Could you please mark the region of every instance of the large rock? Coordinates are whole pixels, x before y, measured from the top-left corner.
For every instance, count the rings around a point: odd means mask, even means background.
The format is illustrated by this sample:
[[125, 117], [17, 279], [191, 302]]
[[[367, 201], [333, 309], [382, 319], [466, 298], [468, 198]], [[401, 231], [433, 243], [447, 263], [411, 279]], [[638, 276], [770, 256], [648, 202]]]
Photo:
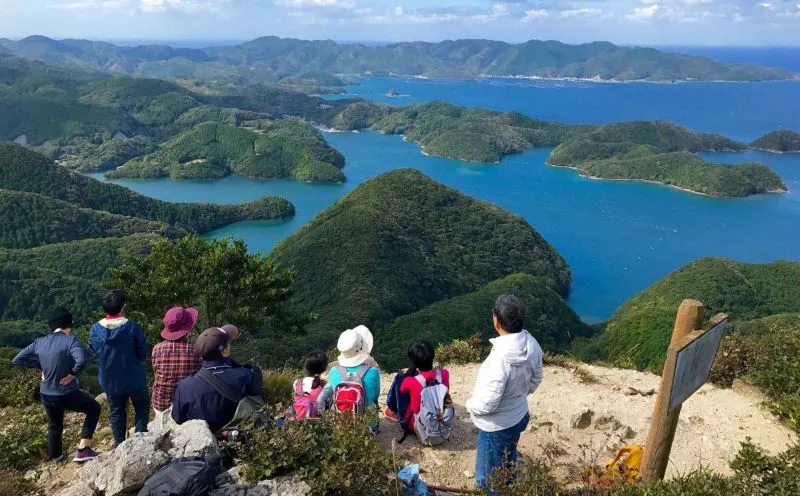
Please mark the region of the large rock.
[[86, 463], [81, 473], [81, 479], [93, 490], [101, 493], [105, 496], [116, 496], [138, 490], [150, 476], [171, 459], [167, 451], [170, 443], [164, 434], [147, 433], [132, 437], [122, 443], [112, 452], [99, 458]]
[[208, 496], [306, 496], [311, 493], [308, 485], [295, 475], [262, 481], [252, 487], [244, 487], [240, 485], [230, 484], [208, 492]]
[[58, 496], [95, 496], [96, 492], [84, 481], [78, 481], [78, 482], [68, 487], [61, 490], [58, 494]]
[[171, 458], [195, 456], [207, 456], [218, 452], [218, 447], [216, 439], [214, 435], [210, 430], [207, 423], [202, 420], [192, 420], [179, 425], [175, 424], [167, 433], [169, 446], [168, 453]]

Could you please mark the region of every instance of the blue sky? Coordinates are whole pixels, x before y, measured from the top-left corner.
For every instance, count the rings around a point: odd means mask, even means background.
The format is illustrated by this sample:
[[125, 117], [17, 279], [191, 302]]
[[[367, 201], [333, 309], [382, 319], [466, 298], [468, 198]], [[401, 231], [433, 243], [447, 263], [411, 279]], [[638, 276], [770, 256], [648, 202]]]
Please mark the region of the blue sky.
[[800, 45], [800, 0], [463, 0], [459, 1], [419, 0], [0, 0], [0, 36], [17, 38], [32, 34], [99, 39], [218, 40], [247, 39], [265, 35], [318, 39], [378, 41], [424, 40], [431, 41], [460, 38], [489, 38], [515, 42], [530, 39], [555, 39], [567, 42], [606, 40], [626, 44], [673, 45]]

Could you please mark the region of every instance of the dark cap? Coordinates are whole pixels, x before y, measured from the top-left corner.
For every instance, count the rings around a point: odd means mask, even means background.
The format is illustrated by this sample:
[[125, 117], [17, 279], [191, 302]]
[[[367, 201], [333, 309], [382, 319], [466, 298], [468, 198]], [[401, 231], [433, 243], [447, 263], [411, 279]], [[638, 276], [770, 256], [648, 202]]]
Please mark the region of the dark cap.
[[48, 324], [51, 329], [62, 329], [71, 328], [73, 325], [73, 315], [66, 309], [62, 307], [56, 307], [48, 314]]
[[203, 358], [215, 356], [225, 349], [229, 341], [229, 335], [219, 328], [209, 328], [202, 332], [197, 338], [195, 342], [195, 349], [197, 354]]

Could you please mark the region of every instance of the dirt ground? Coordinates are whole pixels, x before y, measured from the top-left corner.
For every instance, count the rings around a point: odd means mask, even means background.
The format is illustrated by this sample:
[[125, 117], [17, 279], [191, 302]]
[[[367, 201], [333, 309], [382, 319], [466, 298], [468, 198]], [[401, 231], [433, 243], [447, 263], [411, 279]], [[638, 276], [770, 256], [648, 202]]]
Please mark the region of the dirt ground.
[[[557, 478], [566, 483], [576, 481], [581, 467], [593, 462], [602, 463], [624, 444], [644, 444], [656, 395], [645, 396], [628, 388], [646, 393], [659, 388], [660, 376], [636, 371], [580, 365], [577, 371], [561, 367], [545, 367], [543, 384], [529, 399], [531, 421], [520, 442], [520, 453], [550, 460]], [[704, 467], [723, 474], [731, 472], [727, 463], [738, 451], [740, 442], [748, 437], [771, 453], [783, 451], [797, 437], [761, 406], [764, 398], [752, 388], [721, 389], [706, 384], [684, 404], [667, 475], [673, 476]], [[464, 407], [476, 377], [478, 365], [450, 366], [451, 394], [456, 407], [457, 420], [452, 437], [447, 444], [433, 449], [421, 446], [412, 435], [394, 450], [399, 459], [421, 464], [424, 478], [428, 483], [453, 487], [473, 486], [476, 432]], [[378, 439], [385, 450], [391, 450], [393, 438], [399, 438], [401, 434], [398, 424], [383, 419]], [[382, 376], [383, 399], [391, 383], [391, 376]], [[579, 427], [572, 427], [581, 415], [583, 421]]]

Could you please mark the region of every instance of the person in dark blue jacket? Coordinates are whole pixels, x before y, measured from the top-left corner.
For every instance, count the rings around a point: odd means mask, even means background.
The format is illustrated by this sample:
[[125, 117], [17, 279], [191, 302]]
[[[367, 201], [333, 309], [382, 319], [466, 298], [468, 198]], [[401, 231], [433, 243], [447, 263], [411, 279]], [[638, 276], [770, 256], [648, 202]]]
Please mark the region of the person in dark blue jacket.
[[111, 290], [102, 297], [102, 306], [107, 316], [92, 326], [89, 337], [89, 345], [99, 361], [99, 381], [108, 398], [110, 424], [117, 445], [125, 441], [127, 428], [127, 408], [129, 401], [133, 405], [135, 416], [134, 432], [146, 432], [149, 416], [150, 399], [147, 386], [145, 369], [143, 363], [148, 355], [146, 339], [141, 327], [135, 322], [124, 317], [125, 305], [125, 292], [121, 290]]
[[[221, 328], [212, 328], [204, 331], [195, 341], [196, 352], [203, 358], [202, 370], [208, 370], [218, 378], [240, 398], [247, 396], [262, 396], [262, 375], [260, 370], [253, 366], [240, 366], [231, 359], [230, 336]], [[195, 419], [205, 420], [213, 432], [219, 431], [233, 419], [238, 403], [226, 398], [200, 377], [198, 374], [182, 379], [175, 392], [172, 410], [172, 418], [179, 424]]]
[[42, 370], [42, 379], [39, 390], [42, 403], [48, 418], [48, 457], [54, 461], [62, 458], [62, 441], [65, 411], [79, 412], [86, 414], [81, 433], [79, 448], [72, 461], [80, 463], [96, 458], [97, 454], [92, 448], [92, 440], [99, 418], [101, 407], [94, 398], [82, 391], [77, 378], [87, 363], [88, 353], [81, 343], [72, 335], [73, 318], [70, 312], [62, 308], [56, 308], [49, 315], [48, 324], [55, 332], [38, 338], [14, 357], [12, 361], [12, 365]]

